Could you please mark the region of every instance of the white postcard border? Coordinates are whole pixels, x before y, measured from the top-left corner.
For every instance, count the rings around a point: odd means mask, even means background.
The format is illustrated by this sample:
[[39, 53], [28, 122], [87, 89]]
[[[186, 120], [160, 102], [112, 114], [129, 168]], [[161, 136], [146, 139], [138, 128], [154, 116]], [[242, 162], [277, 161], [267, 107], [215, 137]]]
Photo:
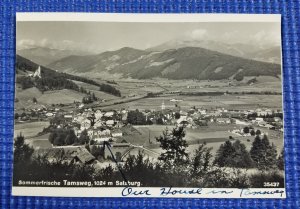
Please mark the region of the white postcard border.
[[181, 22], [281, 22], [281, 14], [229, 14], [225, 13], [217, 14], [177, 14], [153, 14], [131, 13], [51, 13], [35, 12], [33, 13], [16, 13], [16, 21], [79, 21], [97, 22], [101, 21], [104, 22], [174, 22], [178, 23]]
[[12, 195], [19, 196], [46, 196], [69, 197], [123, 197], [138, 198], [136, 197], [145, 198], [206, 198], [273, 198], [271, 199], [277, 198], [281, 199], [286, 198], [286, 188], [247, 188], [243, 189], [231, 188], [190, 188], [150, 187], [23, 187], [13, 186], [12, 189]]

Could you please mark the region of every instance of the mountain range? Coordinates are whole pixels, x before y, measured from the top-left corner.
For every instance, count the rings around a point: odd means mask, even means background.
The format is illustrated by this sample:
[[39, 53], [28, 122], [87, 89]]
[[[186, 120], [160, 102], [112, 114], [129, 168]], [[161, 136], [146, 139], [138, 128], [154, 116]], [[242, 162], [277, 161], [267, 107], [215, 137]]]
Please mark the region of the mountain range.
[[198, 47], [203, 48], [222, 53], [234, 56], [261, 61], [269, 62], [279, 64], [281, 63], [281, 52], [280, 46], [276, 46], [270, 47], [262, 45], [259, 46], [257, 45], [241, 43], [230, 43], [232, 44], [227, 43], [209, 40], [189, 40], [180, 39], [176, 40], [172, 40], [148, 49], [150, 51], [164, 51], [170, 49], [177, 49], [187, 47]]
[[71, 56], [65, 57], [50, 64], [47, 67], [58, 71], [73, 74], [82, 73], [95, 76], [108, 75], [134, 78], [139, 79], [148, 79], [158, 77], [173, 79], [186, 79], [211, 80], [228, 79], [233, 78], [238, 75], [243, 76], [260, 76], [258, 75], [278, 76], [281, 72], [281, 68], [279, 64], [263, 62], [222, 53], [198, 47], [184, 47], [159, 51], [158, 49], [146, 50], [141, 50], [125, 47], [118, 50], [104, 52], [96, 55], [78, 56]]
[[36, 47], [17, 50], [17, 54], [36, 63], [40, 65], [45, 66], [53, 62], [63, 58], [66, 57], [73, 55], [85, 55], [89, 54], [87, 52], [71, 50], [67, 50], [55, 49], [44, 47], [37, 47], [36, 45]]

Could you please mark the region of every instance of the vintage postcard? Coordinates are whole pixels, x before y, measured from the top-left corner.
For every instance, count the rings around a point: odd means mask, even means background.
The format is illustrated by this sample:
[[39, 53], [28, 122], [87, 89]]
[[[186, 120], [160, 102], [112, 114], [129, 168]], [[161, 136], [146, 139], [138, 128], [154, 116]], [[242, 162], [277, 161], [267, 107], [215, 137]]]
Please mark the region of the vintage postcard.
[[14, 159], [12, 194], [24, 196], [124, 197], [241, 198], [285, 198], [283, 122], [281, 44], [281, 15], [211, 14], [121, 14], [69, 13], [17, 13], [16, 32], [15, 96]]

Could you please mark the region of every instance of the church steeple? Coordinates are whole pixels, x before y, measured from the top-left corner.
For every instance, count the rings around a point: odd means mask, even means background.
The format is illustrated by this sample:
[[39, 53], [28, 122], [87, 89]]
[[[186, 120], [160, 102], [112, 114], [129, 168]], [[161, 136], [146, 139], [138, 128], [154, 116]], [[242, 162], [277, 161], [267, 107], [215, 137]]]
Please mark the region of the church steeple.
[[165, 105], [163, 100], [161, 107], [162, 110], [165, 110]]

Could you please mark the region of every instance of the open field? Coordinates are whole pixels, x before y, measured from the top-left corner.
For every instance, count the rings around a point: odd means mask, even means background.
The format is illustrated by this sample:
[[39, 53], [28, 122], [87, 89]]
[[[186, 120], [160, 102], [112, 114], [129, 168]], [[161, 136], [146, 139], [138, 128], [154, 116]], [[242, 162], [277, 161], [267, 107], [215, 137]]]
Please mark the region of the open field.
[[[35, 87], [33, 87], [25, 90], [19, 89], [17, 89], [16, 93], [16, 97], [19, 101], [15, 103], [16, 105], [15, 107], [18, 111], [18, 109], [27, 108], [33, 108], [40, 107], [41, 105], [62, 104], [67, 104], [74, 103], [74, 101], [81, 102], [83, 97], [85, 96], [85, 94], [72, 90], [66, 89], [49, 91], [45, 91], [43, 94]], [[36, 98], [38, 102], [37, 104], [34, 104], [32, 100], [34, 98]]]
[[49, 134], [44, 134], [46, 135], [37, 136], [39, 137], [34, 137], [26, 139], [26, 143], [27, 143], [33, 147], [34, 149], [47, 148], [51, 148], [52, 146], [48, 139], [49, 138]]
[[15, 124], [14, 134], [14, 138], [15, 137], [21, 133], [25, 138], [25, 142], [30, 145], [34, 148], [49, 148], [51, 147], [51, 143], [48, 140], [49, 134], [48, 134], [37, 136], [38, 133], [42, 131], [44, 127], [48, 127], [49, 126], [49, 122], [47, 121], [40, 121], [36, 122], [29, 122], [19, 123]]
[[25, 138], [25, 139], [34, 137], [35, 136], [40, 132], [44, 129], [43, 128], [50, 126], [48, 121], [39, 121], [37, 122], [29, 122], [17, 123], [15, 124], [14, 133], [14, 137], [15, 137], [21, 133]]
[[115, 80], [121, 88], [122, 92], [126, 93], [128, 91], [137, 93], [142, 92], [147, 92], [153, 90], [152, 92], [161, 91], [161, 90], [168, 91], [196, 92], [219, 91], [239, 92], [246, 91], [264, 91], [281, 92], [281, 79], [269, 76], [260, 76], [256, 78], [257, 82], [252, 85], [248, 85], [247, 82], [255, 77], [245, 77], [243, 81], [237, 82], [239, 81], [229, 79], [219, 80], [173, 80], [161, 78], [147, 79], [143, 80], [131, 79], [122, 78], [124, 79]]
[[118, 85], [114, 86], [121, 91], [122, 96], [126, 96], [125, 97], [129, 96], [145, 94], [152, 92], [154, 93], [164, 91], [165, 89], [160, 86], [160, 84], [152, 80], [130, 80], [125, 79], [117, 81]]
[[106, 92], [99, 91], [99, 87], [97, 86], [82, 82], [78, 81], [71, 80], [75, 83], [80, 87], [82, 87], [88, 91], [91, 91], [89, 92], [94, 93], [97, 98], [101, 99], [110, 100], [117, 99], [119, 98], [115, 96], [110, 94], [104, 93]]
[[83, 97], [86, 95], [72, 90], [64, 89], [62, 90], [48, 91], [44, 93], [41, 97], [37, 98], [38, 102], [48, 104], [65, 104], [72, 103], [75, 101], [81, 102]]
[[[191, 153], [198, 148], [200, 144], [206, 142], [208, 147], [213, 147], [212, 153], [215, 154], [221, 144], [228, 140], [231, 135], [234, 139], [238, 139], [246, 145], [247, 150], [250, 150], [254, 140], [254, 136], [245, 137], [236, 135], [227, 131], [231, 129], [237, 128], [235, 124], [221, 125], [211, 124], [206, 127], [202, 127], [195, 129], [186, 129], [186, 139], [189, 145], [187, 149], [188, 152]], [[133, 126], [138, 131], [131, 135], [126, 137], [126, 140], [131, 143], [138, 145], [143, 145], [158, 153], [162, 152], [161, 148], [159, 148], [159, 144], [156, 142], [155, 137], [161, 136], [163, 131], [167, 127], [163, 125], [153, 125], [151, 126]], [[277, 152], [280, 153], [283, 146], [283, 138], [282, 133], [273, 130], [269, 130], [259, 127], [262, 132], [268, 132], [269, 136], [270, 143], [274, 143], [277, 149]], [[175, 126], [167, 126], [170, 131]], [[150, 134], [150, 138], [151, 144], [149, 144], [149, 132]], [[249, 141], [246, 140], [249, 139]]]
[[[152, 98], [144, 98], [134, 101], [126, 103], [114, 105], [109, 106], [112, 109], [118, 109], [122, 108], [135, 109], [141, 109], [143, 110], [148, 109], [153, 110], [157, 110], [161, 109], [162, 102], [164, 102], [166, 109], [173, 109], [177, 103], [182, 109], [187, 110], [194, 106], [197, 108], [201, 108], [210, 109], [217, 107], [223, 107], [229, 109], [238, 109], [242, 110], [247, 109], [266, 108], [270, 108], [281, 109], [282, 105], [282, 95], [232, 95], [210, 96], [185, 96], [175, 95], [173, 96], [164, 96]], [[178, 102], [170, 102], [171, 99], [183, 100]]]

